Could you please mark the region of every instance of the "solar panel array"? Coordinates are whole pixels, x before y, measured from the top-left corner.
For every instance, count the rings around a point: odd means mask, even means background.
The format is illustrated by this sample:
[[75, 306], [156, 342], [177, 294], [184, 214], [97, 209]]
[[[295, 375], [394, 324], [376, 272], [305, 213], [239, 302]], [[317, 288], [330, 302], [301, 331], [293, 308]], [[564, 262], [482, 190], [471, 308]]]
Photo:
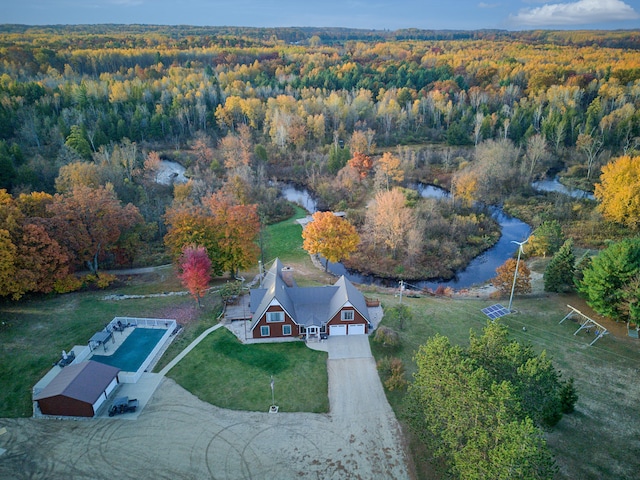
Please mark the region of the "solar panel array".
[[482, 309], [483, 313], [492, 320], [508, 315], [510, 311], [500, 304], [496, 304]]

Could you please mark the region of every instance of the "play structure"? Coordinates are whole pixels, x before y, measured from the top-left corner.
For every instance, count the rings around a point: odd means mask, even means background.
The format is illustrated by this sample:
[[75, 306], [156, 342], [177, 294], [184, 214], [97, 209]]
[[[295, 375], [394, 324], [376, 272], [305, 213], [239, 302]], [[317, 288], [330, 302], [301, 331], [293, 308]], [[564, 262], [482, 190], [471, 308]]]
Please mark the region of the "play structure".
[[595, 338], [588, 346], [592, 346], [594, 343], [605, 335], [609, 333], [606, 328], [594, 320], [584, 314], [575, 308], [569, 305], [567, 305], [571, 310], [559, 323], [563, 323], [566, 319], [570, 318], [575, 315], [579, 315], [580, 321], [579, 319], [580, 326], [573, 335], [577, 335], [581, 330], [585, 330], [590, 334], [592, 327], [594, 330]]

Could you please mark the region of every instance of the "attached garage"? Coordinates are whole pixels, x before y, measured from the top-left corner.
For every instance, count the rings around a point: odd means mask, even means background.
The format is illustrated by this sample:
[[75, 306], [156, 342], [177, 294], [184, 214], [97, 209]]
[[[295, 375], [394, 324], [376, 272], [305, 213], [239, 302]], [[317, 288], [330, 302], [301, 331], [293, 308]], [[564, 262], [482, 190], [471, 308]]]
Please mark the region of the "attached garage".
[[106, 400], [110, 392], [114, 390], [118, 383], [117, 376], [120, 369], [94, 361], [86, 361], [78, 364], [73, 364], [66, 367], [41, 391], [34, 396], [34, 400], [37, 401], [41, 412], [46, 415], [67, 416], [93, 417], [101, 406]]
[[330, 325], [330, 329], [329, 334], [332, 336], [342, 336], [347, 335], [347, 325], [342, 324], [340, 325]]
[[352, 324], [348, 325], [348, 330], [347, 334], [350, 335], [364, 335], [365, 333], [365, 324]]

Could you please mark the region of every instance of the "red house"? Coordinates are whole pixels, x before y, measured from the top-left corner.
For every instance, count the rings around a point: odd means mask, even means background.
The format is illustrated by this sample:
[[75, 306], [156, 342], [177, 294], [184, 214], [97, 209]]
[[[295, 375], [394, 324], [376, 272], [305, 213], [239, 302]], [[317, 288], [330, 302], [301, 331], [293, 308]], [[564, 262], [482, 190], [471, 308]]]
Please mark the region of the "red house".
[[276, 259], [264, 278], [263, 287], [251, 290], [250, 302], [252, 315], [250, 334], [251, 338], [272, 338], [305, 335], [308, 337], [322, 334], [333, 335], [360, 335], [369, 333], [370, 323], [368, 310], [364, 296], [342, 275], [334, 285], [318, 287], [298, 287], [293, 278], [293, 271]]

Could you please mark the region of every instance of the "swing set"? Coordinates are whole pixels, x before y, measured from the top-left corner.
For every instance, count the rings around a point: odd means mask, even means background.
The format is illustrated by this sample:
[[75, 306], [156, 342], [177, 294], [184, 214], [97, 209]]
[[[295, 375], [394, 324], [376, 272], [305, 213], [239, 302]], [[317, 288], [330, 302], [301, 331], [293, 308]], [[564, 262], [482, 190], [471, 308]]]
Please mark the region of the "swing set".
[[595, 339], [588, 346], [592, 346], [594, 343], [605, 335], [609, 333], [606, 328], [594, 320], [584, 314], [575, 308], [569, 305], [567, 305], [571, 310], [559, 323], [561, 324], [567, 319], [577, 314], [579, 317], [580, 326], [574, 334], [574, 336], [578, 334], [581, 330], [585, 330], [590, 334], [591, 328], [595, 328]]

